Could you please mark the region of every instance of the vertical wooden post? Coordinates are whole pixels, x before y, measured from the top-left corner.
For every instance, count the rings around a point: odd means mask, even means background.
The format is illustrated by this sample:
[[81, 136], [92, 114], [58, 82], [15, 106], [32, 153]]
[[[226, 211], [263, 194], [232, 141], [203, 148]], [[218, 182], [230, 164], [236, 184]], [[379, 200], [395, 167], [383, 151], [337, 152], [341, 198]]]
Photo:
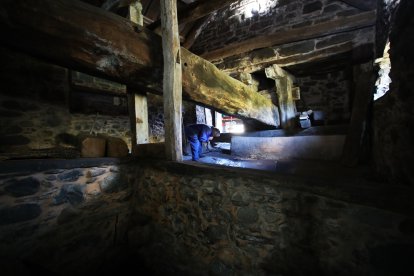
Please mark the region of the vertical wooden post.
[[291, 129], [295, 127], [296, 111], [296, 106], [293, 97], [292, 93], [293, 83], [294, 77], [277, 65], [273, 65], [265, 69], [265, 72], [267, 77], [275, 80], [276, 84], [276, 88], [278, 97], [280, 117], [281, 126], [285, 129]]
[[367, 134], [368, 134], [368, 115], [369, 107], [373, 99], [374, 88], [375, 82], [373, 72], [373, 62], [369, 62], [365, 64], [354, 66], [353, 72], [354, 78], [354, 94], [355, 94], [352, 107], [352, 111], [350, 123], [347, 135], [345, 141], [342, 156], [342, 164], [346, 166], [356, 166], [363, 156], [362, 147]]
[[[144, 144], [149, 142], [148, 110], [147, 98], [146, 94], [141, 94], [131, 91], [128, 87], [128, 104], [130, 116], [131, 128], [131, 138], [132, 152], [134, 156], [136, 153], [136, 144]], [[136, 1], [129, 6], [129, 17], [131, 21], [143, 27], [142, 3], [141, 5], [140, 1]]]
[[177, 161], [182, 161], [182, 141], [181, 128], [182, 106], [182, 73], [180, 45], [177, 16], [177, 0], [171, 0], [169, 1], [160, 1], [161, 7], [162, 42], [164, 61], [163, 89], [164, 105], [165, 133], [166, 156], [168, 160]]

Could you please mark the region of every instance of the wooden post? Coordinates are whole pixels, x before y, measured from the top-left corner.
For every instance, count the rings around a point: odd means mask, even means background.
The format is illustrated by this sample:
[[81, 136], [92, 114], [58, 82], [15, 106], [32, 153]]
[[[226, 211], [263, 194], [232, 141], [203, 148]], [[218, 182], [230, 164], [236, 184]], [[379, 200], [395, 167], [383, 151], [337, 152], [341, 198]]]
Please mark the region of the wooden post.
[[294, 77], [277, 65], [273, 65], [265, 69], [265, 72], [267, 77], [275, 80], [276, 84], [276, 89], [278, 97], [280, 116], [280, 122], [283, 129], [291, 129], [295, 127], [296, 110], [296, 106], [294, 101], [292, 93], [293, 83]]
[[[131, 128], [131, 138], [132, 154], [136, 156], [136, 149], [138, 144], [144, 144], [149, 142], [148, 110], [147, 98], [146, 94], [141, 94], [134, 92], [130, 91], [131, 87], [128, 87], [128, 104], [130, 116]], [[143, 22], [142, 7], [140, 1], [136, 1], [129, 6], [129, 17], [131, 21], [139, 25], [139, 26], [143, 26]]]
[[362, 147], [368, 133], [368, 117], [369, 107], [373, 99], [373, 91], [375, 83], [373, 72], [373, 62], [369, 62], [365, 64], [354, 66], [353, 74], [354, 76], [354, 94], [355, 94], [352, 107], [352, 111], [350, 123], [347, 135], [345, 141], [342, 156], [342, 164], [346, 166], [357, 166], [363, 157]]
[[164, 101], [165, 136], [166, 155], [167, 159], [174, 161], [182, 161], [182, 141], [181, 128], [182, 106], [182, 73], [181, 62], [180, 43], [177, 16], [177, 0], [172, 0], [170, 1], [160, 1], [161, 7], [162, 40], [162, 44], [164, 61], [163, 89]]

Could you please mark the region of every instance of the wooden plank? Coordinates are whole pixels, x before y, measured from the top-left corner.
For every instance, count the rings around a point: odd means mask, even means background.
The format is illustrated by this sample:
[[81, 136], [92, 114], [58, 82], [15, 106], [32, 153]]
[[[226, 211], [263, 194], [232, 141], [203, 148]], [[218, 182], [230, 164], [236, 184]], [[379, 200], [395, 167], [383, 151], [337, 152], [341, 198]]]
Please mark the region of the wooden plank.
[[[96, 7], [74, 0], [3, 0], [0, 6], [0, 41], [6, 45], [65, 67], [124, 84], [143, 92], [162, 94], [162, 70], [163, 62], [161, 54], [162, 48], [160, 36], [125, 19]], [[269, 100], [258, 94], [248, 90], [247, 86], [223, 73], [212, 64], [188, 51], [182, 50], [183, 68], [183, 96], [187, 100], [193, 101], [202, 105], [211, 106], [223, 113], [237, 115], [244, 118], [250, 118], [269, 125], [278, 126], [278, 118], [273, 116], [272, 111], [278, 110]], [[223, 91], [229, 100], [215, 100], [223, 98]], [[205, 87], [201, 93], [197, 87]], [[187, 70], [191, 66], [195, 71]]]
[[346, 17], [342, 17], [328, 21], [312, 25], [279, 32], [269, 35], [265, 35], [234, 43], [200, 55], [210, 61], [212, 61], [239, 54], [251, 51], [256, 49], [263, 48], [310, 39], [355, 29], [375, 25], [376, 19], [376, 11], [370, 11]]
[[352, 107], [351, 119], [342, 154], [342, 164], [350, 167], [357, 166], [363, 157], [363, 153], [362, 148], [368, 146], [363, 144], [366, 136], [369, 130], [367, 129], [368, 123], [368, 114], [370, 105], [373, 100], [373, 90], [375, 83], [372, 66], [373, 62], [370, 62], [363, 65], [354, 66], [354, 91], [355, 95]]
[[[322, 60], [326, 58], [352, 51], [354, 47], [353, 42], [347, 42], [341, 44], [307, 53], [299, 53], [284, 57], [279, 56], [273, 49], [264, 49], [252, 51], [248, 55], [236, 60], [229, 60], [217, 65], [220, 70], [227, 73], [244, 72], [250, 73], [262, 70], [271, 65], [276, 64], [282, 67]], [[274, 53], [263, 55], [263, 50], [269, 53]]]
[[141, 144], [148, 143], [149, 141], [149, 131], [148, 114], [148, 110], [147, 97], [148, 96], [136, 93], [134, 95], [135, 109], [135, 113], [136, 135], [136, 142], [137, 144]]
[[363, 11], [367, 11], [371, 10], [376, 9], [377, 3], [377, 1], [375, 0], [363, 0], [365, 1], [357, 0], [340, 0], [340, 1], [358, 9]]
[[197, 20], [188, 33], [185, 37], [184, 43], [182, 45], [184, 48], [189, 49], [190, 49], [199, 35], [206, 25], [210, 17], [211, 16], [207, 16]]
[[[133, 91], [132, 94], [128, 95], [131, 126], [132, 140], [131, 138], [132, 148], [132, 154], [136, 156], [137, 144], [144, 144], [149, 142], [149, 131], [148, 114], [148, 110], [147, 97], [145, 93], [140, 94]], [[143, 27], [144, 21], [142, 14], [142, 6], [140, 0], [137, 0], [129, 5], [129, 17], [131, 21], [139, 25]]]
[[[189, 91], [196, 91], [199, 93], [193, 93], [192, 98], [195, 102], [204, 103], [210, 103], [204, 106], [210, 107], [225, 114], [232, 114], [242, 118], [252, 118], [265, 124], [278, 127], [279, 125], [279, 117], [278, 108], [273, 104], [271, 100], [261, 95], [248, 86], [226, 74], [223, 74], [219, 69], [209, 62], [193, 54], [184, 48], [181, 48], [183, 71], [183, 76], [184, 96]], [[221, 108], [225, 105], [225, 109]]]
[[276, 84], [276, 92], [278, 96], [279, 109], [280, 115], [280, 121], [282, 128], [289, 130], [294, 128], [296, 123], [295, 121], [296, 115], [296, 108], [292, 93], [293, 83], [294, 77], [290, 74], [277, 65], [273, 65], [273, 66], [266, 68], [265, 72], [267, 77], [275, 80]]
[[[238, 0], [210, 0], [208, 1], [204, 1], [191, 6], [187, 9], [180, 11], [178, 15], [178, 19], [179, 25], [195, 21], [196, 20], [208, 15], [215, 11], [225, 7], [229, 5], [233, 2], [235, 2]], [[149, 29], [154, 30], [158, 29], [162, 23], [158, 20], [148, 26]]]
[[161, 1], [162, 42], [163, 47], [164, 67], [163, 89], [164, 111], [165, 146], [167, 160], [178, 161], [182, 161], [182, 135], [181, 131], [182, 101], [182, 81], [180, 43], [178, 28], [177, 13], [177, 4], [176, 0], [169, 1]]

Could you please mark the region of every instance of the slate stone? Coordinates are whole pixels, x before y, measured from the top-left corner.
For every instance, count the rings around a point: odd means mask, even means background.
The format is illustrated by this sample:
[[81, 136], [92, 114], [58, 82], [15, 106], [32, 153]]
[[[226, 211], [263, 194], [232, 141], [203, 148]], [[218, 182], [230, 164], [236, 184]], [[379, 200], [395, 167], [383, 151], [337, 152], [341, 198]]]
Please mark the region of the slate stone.
[[29, 220], [33, 219], [37, 217], [41, 214], [41, 207], [37, 204], [33, 203], [29, 203], [27, 204], [16, 205], [14, 206], [0, 209], [0, 225], [5, 225]]
[[59, 174], [64, 172], [66, 170], [60, 169], [56, 169], [54, 170], [50, 170], [43, 172], [46, 174]]
[[249, 203], [246, 197], [248, 197], [247, 196], [239, 192], [235, 192], [232, 196], [231, 199], [232, 203], [236, 206], [248, 206], [249, 204]]
[[316, 1], [308, 4], [303, 7], [303, 14], [306, 14], [314, 12], [322, 9], [323, 5], [320, 1]]
[[237, 215], [238, 221], [241, 223], [250, 224], [255, 223], [258, 219], [258, 213], [256, 209], [255, 208], [243, 207], [238, 210]]
[[227, 238], [227, 227], [222, 225], [213, 225], [208, 227], [205, 233], [207, 237], [211, 243], [216, 243], [217, 241], [224, 240]]
[[125, 180], [117, 173], [114, 173], [104, 178], [100, 183], [100, 187], [103, 192], [109, 193], [118, 191], [127, 186], [127, 184]]
[[44, 178], [49, 181], [53, 181], [57, 179], [56, 175], [48, 175]]
[[59, 174], [58, 176], [58, 178], [60, 181], [71, 182], [76, 181], [78, 180], [81, 175], [82, 177], [82, 172], [79, 170], [75, 170], [77, 169], [69, 171]]
[[89, 177], [96, 177], [104, 174], [105, 172], [106, 174], [106, 170], [102, 168], [93, 168], [95, 169], [91, 169], [87, 172], [86, 176]]
[[341, 34], [332, 36], [326, 39], [321, 40], [316, 43], [316, 49], [326, 48], [327, 47], [350, 41], [354, 38], [354, 34], [348, 34], [350, 33], [346, 34]]
[[233, 275], [233, 271], [231, 267], [228, 266], [222, 262], [218, 260], [214, 260], [211, 264], [210, 270], [211, 270], [209, 275], [226, 276]]
[[5, 191], [15, 197], [20, 197], [29, 195], [33, 195], [39, 191], [40, 182], [36, 179], [31, 177], [27, 178], [24, 178], [20, 180], [14, 179], [11, 180], [6, 183]]
[[59, 194], [53, 198], [53, 202], [55, 205], [59, 205], [68, 202], [73, 205], [77, 205], [83, 202], [84, 200], [83, 192], [85, 188], [85, 185], [69, 184], [64, 184], [59, 192]]
[[20, 135], [8, 135], [6, 136], [0, 136], [0, 145], [4, 146], [7, 145], [12, 146], [25, 145], [30, 143], [30, 141], [27, 137]]
[[299, 43], [289, 46], [283, 47], [279, 49], [279, 54], [282, 56], [290, 56], [299, 53], [305, 53], [310, 52], [314, 50], [314, 41], [312, 40], [308, 41], [307, 41]]

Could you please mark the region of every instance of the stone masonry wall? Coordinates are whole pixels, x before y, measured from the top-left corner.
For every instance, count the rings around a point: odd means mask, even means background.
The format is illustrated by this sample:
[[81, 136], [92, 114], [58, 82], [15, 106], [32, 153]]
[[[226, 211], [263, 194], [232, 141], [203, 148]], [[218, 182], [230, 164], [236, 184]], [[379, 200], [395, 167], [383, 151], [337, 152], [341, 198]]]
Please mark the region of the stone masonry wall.
[[413, 108], [414, 102], [414, 70], [412, 66], [414, 42], [411, 38], [414, 36], [414, 20], [410, 14], [414, 9], [414, 5], [413, 1], [401, 1], [401, 3], [392, 19], [390, 38], [390, 47], [389, 54], [391, 62], [391, 70], [390, 77], [392, 81], [389, 92], [374, 103], [374, 135], [373, 139], [374, 143], [373, 155], [376, 169], [381, 178], [393, 184], [397, 184], [414, 185], [414, 172], [412, 168], [414, 161], [414, 130], [413, 132], [414, 118]]
[[128, 116], [89, 115], [81, 114], [72, 114], [65, 108], [61, 106], [22, 98], [7, 97], [0, 94], [0, 111], [2, 116], [0, 118], [0, 152], [10, 152], [15, 150], [34, 149], [32, 150], [52, 148], [64, 145], [66, 141], [60, 139], [62, 134], [69, 134], [73, 135], [84, 134], [102, 134], [123, 139], [131, 149], [130, 132], [130, 124]]
[[[360, 12], [359, 10], [347, 5], [340, 1], [322, 0], [285, 0], [273, 1], [244, 0], [233, 3], [228, 9], [223, 9], [217, 12], [215, 16], [211, 18], [207, 26], [202, 32], [191, 49], [196, 54], [220, 48], [227, 44], [240, 41], [260, 35], [276, 33], [280, 31], [311, 25], [315, 23], [323, 22], [338, 16], [349, 16]], [[222, 23], [226, 20], [225, 24]]]
[[[368, 186], [363, 181], [354, 179], [325, 183], [323, 178], [313, 178], [312, 183], [303, 178], [261, 174], [240, 169], [225, 169], [146, 160], [136, 163], [112, 163], [108, 161], [83, 161], [79, 159], [64, 162], [44, 161], [43, 165], [34, 160], [20, 167], [17, 163], [2, 163], [0, 174], [0, 259], [2, 271], [34, 275], [39, 271], [44, 275], [61, 275], [115, 273], [125, 268], [144, 275], [403, 275], [412, 274], [412, 251], [414, 246], [412, 191], [395, 189], [387, 193], [382, 190], [381, 185]], [[358, 188], [348, 185], [358, 180]]]
[[314, 111], [322, 111], [325, 118], [325, 124], [348, 123], [350, 116], [350, 107], [351, 85], [347, 71], [340, 71], [336, 72], [328, 73], [304, 77], [296, 77], [297, 84], [300, 88], [300, 93], [301, 99], [296, 101], [297, 111], [306, 111], [310, 109]]

